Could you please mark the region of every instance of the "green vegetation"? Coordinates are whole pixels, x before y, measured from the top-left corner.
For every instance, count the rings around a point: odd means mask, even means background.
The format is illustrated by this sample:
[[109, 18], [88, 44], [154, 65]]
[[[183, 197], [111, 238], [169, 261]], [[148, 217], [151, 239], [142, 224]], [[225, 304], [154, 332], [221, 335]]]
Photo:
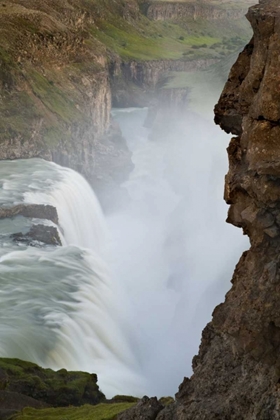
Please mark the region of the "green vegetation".
[[0, 366], [2, 377], [2, 382], [1, 386], [5, 391], [16, 392], [33, 398], [37, 400], [45, 402], [53, 406], [58, 406], [79, 405], [87, 403], [96, 404], [105, 400], [105, 396], [99, 390], [97, 383], [97, 375], [83, 372], [69, 372], [64, 369], [55, 372], [50, 369], [44, 369], [33, 363], [15, 359], [10, 359], [2, 358], [0, 361]]
[[29, 68], [27, 79], [30, 83], [33, 92], [41, 101], [48, 110], [58, 115], [64, 123], [69, 123], [79, 115], [79, 110], [76, 108], [74, 103], [64, 91], [54, 84], [54, 82], [49, 80], [37, 71]]
[[[0, 99], [0, 143], [15, 137], [21, 144], [32, 137], [38, 150], [53, 149], [59, 143], [66, 140], [69, 147], [76, 127], [86, 130], [92, 123], [91, 105], [95, 87], [104, 81], [102, 77], [106, 60], [114, 58], [114, 53], [124, 61], [139, 61], [168, 59], [191, 61], [201, 59], [215, 59], [226, 58], [239, 49], [248, 40], [249, 28], [245, 19], [220, 20], [210, 21], [199, 18], [183, 18], [180, 22], [162, 21], [152, 21], [139, 12], [136, 2], [128, 0], [80, 0], [67, 4], [62, 0], [55, 2], [36, 2], [36, 11], [32, 10], [34, 2], [12, 1], [0, 8], [0, 77], [2, 89]], [[69, 23], [79, 21], [81, 9], [87, 17], [81, 27]], [[226, 3], [231, 7], [236, 7], [236, 3]], [[89, 85], [92, 91], [88, 92]], [[238, 3], [239, 8], [243, 3]]]
[[[150, 21], [142, 15], [137, 22], [137, 26], [133, 26], [119, 17], [108, 15], [106, 21], [102, 20], [98, 23], [98, 27], [91, 27], [91, 34], [109, 48], [117, 53], [125, 60], [132, 60], [179, 59], [188, 56], [189, 61], [200, 58], [219, 58], [218, 53], [222, 50], [227, 54], [245, 44], [248, 38], [248, 24], [245, 22], [231, 22], [219, 21], [214, 23], [198, 18], [195, 20], [189, 18], [178, 24], [165, 21]], [[237, 42], [232, 41], [232, 33], [239, 33]], [[196, 51], [203, 46], [204, 51]], [[217, 44], [222, 48], [211, 47]]]
[[38, 409], [27, 408], [23, 409], [21, 413], [11, 418], [14, 420], [56, 420], [94, 420], [114, 420], [118, 414], [132, 407], [136, 403], [116, 403], [114, 404], [100, 404], [95, 406], [85, 405], [81, 407], [53, 408], [36, 410]]

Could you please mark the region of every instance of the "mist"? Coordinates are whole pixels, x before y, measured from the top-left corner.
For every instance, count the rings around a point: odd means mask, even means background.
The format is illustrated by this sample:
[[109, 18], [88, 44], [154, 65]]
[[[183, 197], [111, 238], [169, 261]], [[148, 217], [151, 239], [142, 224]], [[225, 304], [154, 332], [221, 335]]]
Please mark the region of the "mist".
[[147, 381], [147, 394], [152, 395], [167, 395], [174, 394], [183, 377], [192, 375], [191, 360], [198, 350], [202, 330], [211, 319], [211, 314], [215, 306], [224, 300], [225, 294], [230, 288], [230, 282], [235, 264], [248, 243], [241, 231], [225, 223], [228, 207], [223, 201], [224, 175], [227, 171], [226, 148], [229, 138], [207, 118], [195, 113], [189, 109], [184, 112], [171, 112], [171, 120], [152, 128], [145, 128], [148, 109], [121, 109], [113, 111], [113, 116], [119, 123], [130, 150], [135, 167], [128, 181], [123, 184], [130, 198], [121, 208], [106, 216], [111, 239], [111, 256], [112, 286], [120, 306], [128, 340], [140, 367], [140, 372]]
[[175, 394], [184, 376], [192, 376], [191, 360], [198, 350], [202, 330], [211, 319], [211, 314], [215, 306], [224, 300], [235, 265], [248, 243], [241, 231], [225, 223], [227, 207], [223, 200], [224, 176], [227, 171], [226, 147], [229, 138], [209, 120], [208, 115], [194, 112], [188, 99], [186, 109], [169, 106], [159, 108], [152, 125], [148, 108], [114, 109], [111, 116], [118, 122], [131, 152], [134, 168], [126, 182], [122, 184], [118, 194], [114, 191], [111, 208], [103, 215], [94, 193], [84, 178], [73, 170], [39, 159], [3, 161], [0, 166], [2, 185], [0, 201], [4, 208], [19, 204], [49, 204], [57, 208], [62, 247], [47, 246], [35, 240], [31, 245], [13, 242], [11, 235], [20, 231], [27, 232], [33, 224], [55, 225], [49, 220], [27, 219], [21, 216], [1, 222], [0, 258], [1, 266], [0, 282], [2, 293], [0, 297], [2, 323], [0, 327], [0, 357], [14, 357], [35, 362], [44, 367], [80, 370], [97, 373], [99, 386], [108, 398], [118, 394], [130, 394], [140, 397], [144, 394], [162, 396]]

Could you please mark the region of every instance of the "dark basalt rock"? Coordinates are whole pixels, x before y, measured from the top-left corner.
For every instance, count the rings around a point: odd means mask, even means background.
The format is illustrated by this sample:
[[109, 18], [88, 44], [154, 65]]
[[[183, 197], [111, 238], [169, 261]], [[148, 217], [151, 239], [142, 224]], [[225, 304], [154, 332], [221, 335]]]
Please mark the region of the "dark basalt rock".
[[18, 215], [31, 218], [46, 219], [51, 221], [56, 224], [58, 224], [58, 217], [56, 208], [50, 205], [25, 204], [21, 204], [8, 208], [0, 208], [0, 219], [14, 217]]
[[49, 407], [49, 405], [43, 402], [37, 400], [33, 398], [20, 394], [16, 392], [12, 392], [1, 390], [0, 393], [0, 420], [8, 420], [11, 416], [15, 414], [19, 411], [26, 407], [30, 407], [38, 409], [45, 408]]
[[38, 225], [34, 225], [27, 234], [19, 233], [12, 234], [11, 236], [16, 243], [21, 242], [26, 244], [30, 246], [41, 246], [41, 243], [48, 245], [60, 246], [62, 245], [60, 237], [58, 231], [55, 227], [50, 226]]

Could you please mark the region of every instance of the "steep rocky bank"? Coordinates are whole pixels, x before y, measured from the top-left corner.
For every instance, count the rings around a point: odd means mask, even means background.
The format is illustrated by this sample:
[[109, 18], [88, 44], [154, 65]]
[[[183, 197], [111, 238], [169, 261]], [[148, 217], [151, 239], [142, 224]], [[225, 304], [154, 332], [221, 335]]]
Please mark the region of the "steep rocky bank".
[[[49, 0], [43, 3], [38, 0], [13, 0], [0, 3], [0, 91], [0, 159], [9, 159], [41, 157], [75, 169], [84, 175], [98, 192], [107, 187], [107, 193], [119, 185], [128, 175], [132, 167], [129, 152], [117, 126], [110, 118], [111, 106], [141, 106], [150, 104], [156, 84], [167, 71], [188, 71], [204, 67], [218, 60], [237, 46], [230, 41], [233, 34], [241, 34], [240, 43], [248, 32], [242, 24], [234, 29], [217, 31], [214, 27], [208, 27], [208, 37], [203, 36], [203, 28], [209, 16], [192, 28], [187, 28], [174, 24], [165, 26], [165, 22], [152, 22], [142, 14], [137, 1], [118, 1], [97, 0], [90, 2], [83, 0], [77, 2], [61, 0], [57, 1]], [[228, 38], [228, 44], [218, 45], [224, 35]]]
[[238, 8], [232, 7], [231, 2], [221, 2], [222, 6], [214, 2], [176, 1], [154, 1], [145, 3], [143, 7], [148, 18], [152, 20], [172, 20], [179, 21], [188, 18], [195, 19], [219, 20], [222, 19], [239, 19], [243, 17], [247, 10], [249, 5], [254, 4], [254, 0], [248, 0], [247, 2], [243, 2], [242, 7]]
[[[131, 169], [130, 155], [119, 131], [112, 126], [110, 121], [111, 93], [106, 62], [106, 48], [94, 38], [89, 36], [88, 29], [92, 22], [94, 10], [86, 10], [81, 7], [76, 7], [63, 1], [54, 3], [50, 2], [43, 4], [37, 1], [29, 2], [12, 1], [7, 4], [1, 4], [0, 16], [1, 26], [0, 72], [1, 78], [1, 96], [0, 105], [2, 118], [0, 125], [0, 159], [40, 157], [68, 166], [81, 172], [91, 183], [98, 182], [97, 173], [107, 173], [103, 183], [112, 183], [115, 175], [120, 173], [123, 167], [123, 178]], [[105, 171], [109, 165], [111, 171]]]
[[251, 249], [244, 253], [236, 267], [232, 281], [232, 289], [228, 292], [225, 302], [214, 310], [212, 322], [207, 325], [203, 332], [199, 353], [193, 360], [194, 373], [191, 379], [185, 378], [179, 389], [177, 396], [177, 404], [168, 410], [162, 410], [156, 419], [167, 419], [279, 419], [279, 401], [280, 361], [279, 356], [280, 334], [279, 301], [279, 197], [279, 132], [278, 58], [280, 50], [280, 11], [279, 2], [274, 0], [263, 0], [260, 4], [251, 8], [248, 14], [248, 18], [254, 30], [254, 37], [241, 54], [232, 69], [218, 104], [215, 109], [216, 121], [226, 131], [235, 135], [228, 148], [229, 160], [229, 171], [226, 178], [225, 198], [230, 207], [227, 221], [241, 228], [250, 237]]
[[[140, 106], [149, 106], [153, 105], [157, 106], [160, 102], [158, 97], [159, 93], [158, 89], [170, 72], [188, 72], [202, 70], [219, 61], [218, 59], [213, 58], [205, 59], [201, 58], [196, 60], [189, 61], [181, 60], [154, 60], [141, 62], [135, 61], [125, 62], [118, 60], [111, 62], [110, 71], [113, 99], [113, 106], [117, 107]], [[160, 99], [163, 99], [162, 94]]]

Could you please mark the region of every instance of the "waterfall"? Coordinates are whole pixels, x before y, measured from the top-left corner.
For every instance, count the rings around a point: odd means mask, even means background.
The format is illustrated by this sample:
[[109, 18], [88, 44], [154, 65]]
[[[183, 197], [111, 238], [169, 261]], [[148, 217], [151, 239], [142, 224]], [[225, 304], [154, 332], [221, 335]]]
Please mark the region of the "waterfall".
[[246, 245], [239, 232], [224, 223], [227, 208], [221, 201], [223, 190], [223, 176], [226, 171], [226, 158], [223, 154], [225, 138], [206, 122], [191, 114], [176, 122], [169, 136], [149, 139], [150, 132], [144, 125], [147, 109], [126, 109], [112, 112], [120, 124], [132, 154], [134, 169], [123, 186], [129, 198], [124, 205], [117, 206], [104, 217], [92, 190], [82, 176], [72, 170], [38, 159], [0, 162], [0, 177], [2, 184], [0, 204], [6, 208], [19, 203], [50, 204], [57, 208], [63, 247], [44, 246], [36, 248], [12, 242], [10, 235], [17, 232], [26, 232], [32, 224], [53, 224], [49, 221], [27, 219], [20, 216], [0, 223], [0, 356], [23, 358], [54, 369], [64, 368], [97, 373], [100, 387], [107, 397], [117, 394], [150, 395], [173, 395], [184, 376], [191, 375], [191, 359], [197, 352], [202, 329], [211, 318], [211, 310], [224, 299], [237, 257]]
[[[103, 215], [95, 195], [83, 177], [70, 169], [38, 159], [6, 161], [0, 163], [0, 172], [2, 183], [0, 198], [1, 205], [8, 207], [19, 203], [50, 204], [57, 208], [60, 226], [63, 233], [63, 247], [46, 247], [36, 248], [13, 244], [9, 235], [25, 229], [33, 223], [20, 216], [8, 221], [1, 220], [0, 261], [0, 356], [5, 357], [16, 357], [35, 362], [42, 366], [55, 369], [64, 368], [98, 373], [100, 388], [109, 396], [124, 392], [129, 388], [136, 396], [145, 392], [144, 379], [137, 371], [137, 361], [124, 335], [118, 313], [118, 307], [112, 292], [111, 277], [105, 261], [107, 234]], [[32, 220], [42, 224], [42, 220]]]

